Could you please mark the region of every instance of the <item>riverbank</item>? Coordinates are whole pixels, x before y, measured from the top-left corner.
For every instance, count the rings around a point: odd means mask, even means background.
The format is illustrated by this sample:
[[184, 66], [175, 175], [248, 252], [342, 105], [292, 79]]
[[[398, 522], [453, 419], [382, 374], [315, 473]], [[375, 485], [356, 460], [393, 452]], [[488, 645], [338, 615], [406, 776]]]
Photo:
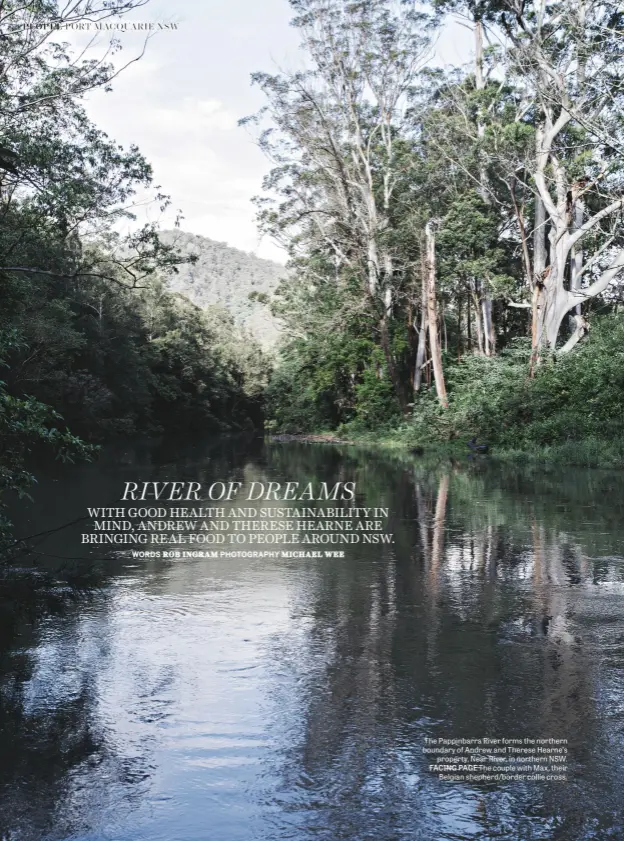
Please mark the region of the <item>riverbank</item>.
[[469, 433], [447, 442], [414, 440], [413, 429], [407, 426], [380, 432], [350, 430], [346, 434], [329, 432], [271, 435], [270, 440], [277, 443], [299, 442], [352, 446], [390, 451], [397, 455], [434, 460], [444, 460], [450, 458], [464, 458], [472, 454], [474, 458], [491, 460], [506, 463], [580, 467], [606, 469], [624, 469], [624, 440], [605, 441], [591, 437], [582, 441], [569, 441], [548, 445], [536, 445], [529, 447], [514, 447], [492, 444], [487, 454], [473, 454], [467, 444], [471, 437]]
[[270, 436], [271, 441], [277, 443], [303, 442], [306, 443], [321, 443], [340, 444], [353, 445], [358, 442], [339, 437], [331, 432], [325, 432], [316, 434], [312, 433], [295, 433], [275, 434]]
[[[501, 462], [521, 464], [550, 464], [554, 466], [569, 466], [610, 469], [624, 469], [624, 440], [606, 441], [594, 438], [589, 438], [581, 441], [567, 441], [548, 445], [514, 446], [493, 444], [489, 443], [489, 452], [485, 455], [475, 455], [475, 458], [486, 458]], [[468, 433], [448, 442], [430, 442], [414, 441], [408, 429], [400, 428], [380, 434], [364, 433], [350, 436], [355, 444], [378, 447], [388, 450], [410, 453], [420, 457], [464, 457], [471, 454], [467, 442], [472, 436]]]
[[340, 420], [335, 406], [338, 395], [331, 391], [316, 398], [304, 390], [296, 412], [292, 407], [299, 393], [294, 390], [273, 391], [268, 416], [276, 432], [307, 431], [346, 440], [353, 443], [403, 450], [421, 449], [428, 454], [468, 454], [466, 442], [474, 436], [489, 444], [490, 458], [521, 463], [540, 463], [624, 469], [624, 368], [622, 364], [624, 340], [624, 317], [617, 313], [598, 318], [589, 337], [571, 354], [544, 360], [534, 377], [529, 377], [529, 352], [526, 342], [502, 351], [497, 357], [467, 356], [458, 361], [449, 359], [445, 372], [448, 391], [448, 407], [442, 408], [433, 389], [425, 389], [415, 396], [406, 417], [387, 392], [374, 398], [362, 386], [350, 400], [343, 396], [341, 405], [350, 407]]

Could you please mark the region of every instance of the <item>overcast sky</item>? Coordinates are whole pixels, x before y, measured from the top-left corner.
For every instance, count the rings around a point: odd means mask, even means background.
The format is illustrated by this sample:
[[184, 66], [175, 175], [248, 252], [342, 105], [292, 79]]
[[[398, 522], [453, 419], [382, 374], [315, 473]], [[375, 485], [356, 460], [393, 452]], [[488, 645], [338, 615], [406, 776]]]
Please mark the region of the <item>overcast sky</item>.
[[[88, 111], [99, 126], [122, 145], [137, 144], [153, 167], [156, 181], [173, 199], [172, 209], [184, 212], [183, 229], [283, 262], [286, 256], [269, 240], [260, 241], [254, 222], [254, 209], [250, 199], [260, 192], [262, 179], [270, 166], [245, 129], [237, 127], [237, 119], [255, 112], [264, 104], [261, 93], [250, 85], [250, 73], [260, 70], [271, 71], [278, 66], [290, 68], [299, 66], [297, 32], [289, 26], [290, 10], [287, 0], [175, 0], [155, 0], [127, 20], [177, 23], [177, 30], [158, 31], [149, 41], [144, 58], [129, 67], [115, 80], [113, 93], [95, 92], [88, 100]], [[466, 29], [455, 23], [446, 29], [437, 47], [437, 60], [444, 64], [460, 64], [470, 59], [471, 35]], [[141, 35], [128, 31], [119, 34], [124, 48], [119, 58], [133, 56], [141, 47]], [[161, 220], [164, 227], [172, 226], [173, 213]], [[152, 219], [160, 218], [156, 207], [147, 211]]]

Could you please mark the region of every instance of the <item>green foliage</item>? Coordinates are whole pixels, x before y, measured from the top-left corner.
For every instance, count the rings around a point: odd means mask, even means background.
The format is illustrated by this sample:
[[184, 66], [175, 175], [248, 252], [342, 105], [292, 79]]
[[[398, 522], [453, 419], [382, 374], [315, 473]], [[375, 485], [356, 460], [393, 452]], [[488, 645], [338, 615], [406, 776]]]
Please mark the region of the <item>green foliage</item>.
[[[415, 444], [477, 434], [502, 446], [544, 446], [623, 434], [616, 408], [621, 396], [619, 375], [613, 364], [620, 352], [603, 350], [608, 329], [620, 336], [619, 322], [603, 321], [567, 359], [544, 361], [535, 378], [529, 378], [528, 334], [532, 331], [537, 352], [546, 339], [553, 344], [568, 322], [541, 329], [563, 300], [571, 307], [570, 235], [580, 209], [585, 220], [581, 249], [584, 265], [577, 277], [586, 291], [622, 246], [621, 227], [613, 213], [622, 203], [622, 162], [620, 138], [622, 84], [609, 68], [621, 66], [622, 42], [614, 33], [611, 7], [595, 6], [579, 18], [571, 1], [536, 14], [530, 4], [513, 12], [503, 4], [438, 0], [428, 5], [435, 18], [459, 10], [475, 23], [475, 34], [496, 28], [503, 41], [478, 53], [473, 67], [448, 71], [415, 65], [428, 27], [409, 4], [300, 0], [292, 3], [308, 68], [300, 73], [254, 74], [267, 102], [254, 121], [270, 117], [271, 125], [258, 137], [274, 164], [258, 203], [260, 227], [284, 243], [291, 256], [291, 273], [279, 291], [276, 309], [291, 338], [268, 392], [269, 411], [277, 428], [306, 430], [347, 424], [352, 431], [379, 430], [395, 422]], [[441, 409], [431, 387], [435, 347], [441, 346], [450, 407]], [[544, 133], [555, 147], [536, 156], [542, 126], [556, 125]], [[621, 288], [614, 283], [599, 304], [621, 300]], [[586, 317], [598, 284], [581, 305]], [[425, 230], [433, 251], [424, 255]], [[547, 202], [541, 178], [551, 192]], [[548, 296], [557, 288], [556, 306]], [[548, 91], [552, 78], [562, 83]]]
[[[115, 434], [205, 431], [242, 428], [262, 423], [262, 390], [266, 380], [266, 360], [258, 347], [218, 308], [205, 313], [187, 300], [166, 290], [163, 278], [194, 257], [180, 254], [173, 244], [162, 241], [154, 225], [145, 225], [123, 239], [117, 231], [119, 222], [133, 219], [132, 203], [137, 192], [152, 188], [152, 169], [136, 147], [123, 149], [92, 124], [81, 102], [86, 91], [108, 86], [118, 70], [109, 60], [120, 46], [114, 42], [103, 57], [57, 42], [55, 26], [105, 20], [143, 6], [143, 0], [100, 0], [63, 6], [53, 1], [22, 4], [11, 1], [2, 5], [3, 51], [0, 109], [0, 356], [3, 371], [0, 386], [0, 491], [24, 493], [34, 480], [30, 465], [45, 452], [66, 460], [91, 457], [94, 443]], [[154, 199], [163, 210], [170, 199], [154, 191]]]
[[305, 339], [294, 339], [283, 348], [279, 361], [270, 378], [266, 398], [272, 427], [285, 432], [303, 432], [336, 427], [341, 424], [357, 421], [359, 427], [365, 429], [386, 426], [399, 417], [399, 406], [391, 383], [385, 374], [383, 355], [372, 339], [365, 336], [357, 318], [352, 325], [344, 323], [341, 329], [330, 331], [323, 329], [316, 333], [308, 333]]
[[372, 356], [372, 364], [365, 368], [361, 375], [360, 381], [355, 387], [355, 416], [357, 420], [357, 426], [367, 429], [376, 430], [386, 427], [393, 422], [397, 422], [400, 416], [400, 408], [392, 384], [387, 377], [379, 375], [383, 372], [383, 360], [380, 352], [377, 348]]
[[167, 292], [161, 280], [147, 278], [139, 291], [97, 278], [86, 278], [71, 288], [46, 275], [34, 275], [27, 283], [9, 276], [0, 294], [3, 311], [0, 323], [20, 338], [5, 353], [7, 387], [16, 397], [28, 393], [57, 410], [73, 430], [90, 440], [101, 440], [109, 435], [172, 429], [204, 430], [241, 427], [261, 421], [261, 391], [266, 378], [267, 363], [257, 345], [239, 332], [229, 317], [217, 308], [205, 312], [183, 298]]
[[26, 459], [34, 452], [45, 450], [65, 462], [88, 458], [95, 452], [95, 448], [85, 443], [65, 429], [62, 417], [50, 407], [38, 401], [34, 397], [16, 398], [6, 392], [4, 383], [0, 382], [0, 491], [11, 490], [23, 495], [35, 479], [25, 466]]
[[573, 354], [545, 361], [533, 379], [528, 376], [530, 349], [526, 340], [517, 341], [510, 349], [495, 358], [469, 357], [448, 369], [450, 407], [445, 413], [428, 395], [417, 402], [410, 428], [410, 440], [421, 442], [450, 440], [477, 435], [482, 440], [508, 448], [527, 450], [534, 446], [542, 447], [589, 440], [608, 441], [624, 439], [624, 416], [621, 410], [624, 397], [624, 316], [615, 314], [598, 318], [586, 342]]
[[476, 278], [493, 298], [508, 297], [514, 289], [515, 282], [511, 272], [517, 273], [517, 267], [511, 253], [510, 243], [499, 238], [500, 213], [473, 190], [467, 190], [452, 202], [437, 237], [441, 290], [451, 297], [468, 291]]
[[326, 336], [318, 343], [302, 340], [293, 340], [283, 348], [280, 361], [273, 372], [269, 381], [266, 397], [269, 410], [269, 423], [271, 428], [287, 432], [302, 432], [334, 427], [345, 418], [352, 416], [354, 397], [349, 375], [346, 369], [343, 353], [343, 337], [338, 334]]
[[[96, 449], [71, 433], [66, 427], [60, 413], [30, 395], [18, 397], [8, 393], [5, 381], [0, 381], [0, 494], [8, 491], [24, 496], [36, 479], [27, 465], [32, 455], [51, 456], [66, 462], [91, 458]], [[17, 331], [14, 329], [6, 332], [0, 332], [0, 355], [6, 356], [17, 348], [24, 347]], [[6, 538], [9, 523], [0, 512], [0, 546]], [[7, 368], [6, 362], [0, 358], [0, 366]]]

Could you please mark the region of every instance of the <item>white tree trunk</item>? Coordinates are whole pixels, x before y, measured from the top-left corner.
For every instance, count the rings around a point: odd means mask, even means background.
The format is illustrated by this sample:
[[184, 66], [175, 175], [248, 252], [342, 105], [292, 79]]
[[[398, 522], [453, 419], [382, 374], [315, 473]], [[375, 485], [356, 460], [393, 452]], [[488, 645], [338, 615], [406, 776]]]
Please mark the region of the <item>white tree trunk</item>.
[[[483, 329], [482, 352], [487, 356], [495, 355], [495, 333], [492, 312], [492, 302], [487, 289], [483, 288], [481, 308], [477, 308], [477, 320], [482, 319]], [[474, 24], [475, 48], [475, 88], [477, 92], [483, 91], [485, 87], [485, 79], [483, 71], [484, 50], [483, 41], [483, 23], [476, 18]], [[480, 164], [479, 169], [480, 194], [483, 201], [489, 204], [490, 200], [487, 173], [482, 158], [482, 152], [479, 151]], [[477, 119], [477, 134], [480, 142], [485, 135], [485, 126], [482, 113], [482, 106], [479, 104]]]
[[436, 272], [435, 238], [433, 224], [429, 221], [425, 227], [426, 263], [428, 328], [430, 347], [436, 390], [440, 404], [444, 407], [448, 408], [448, 401], [444, 377], [437, 319]]
[[[580, 275], [583, 265], [583, 251], [581, 243], [573, 244], [570, 254], [570, 282], [569, 287], [571, 292], [577, 291], [580, 287]], [[581, 199], [577, 199], [574, 205], [572, 213], [572, 231], [574, 232], [580, 229], [584, 220], [584, 206]], [[574, 316], [581, 316], [581, 305], [579, 302], [574, 309]], [[576, 328], [575, 319], [573, 315], [571, 322], [571, 328], [573, 332]]]
[[[567, 291], [563, 287], [563, 273], [546, 286], [546, 301], [541, 328], [541, 333], [545, 336], [548, 346], [554, 351], [558, 335], [563, 321], [568, 312], [587, 300], [601, 294], [624, 267], [624, 249], [621, 249], [608, 268], [604, 270], [599, 278], [587, 288]], [[587, 330], [587, 323], [578, 314], [575, 318], [575, 332], [571, 338], [557, 353], [566, 353], [573, 348]], [[557, 262], [560, 268], [562, 254]]]
[[426, 272], [425, 261], [422, 262], [421, 301], [421, 319], [413, 381], [413, 387], [415, 392], [419, 392], [422, 382], [423, 367], [425, 363], [426, 347], [427, 319], [427, 276]]
[[496, 350], [495, 343], [495, 334], [492, 313], [492, 301], [488, 296], [484, 296], [482, 300], [483, 323], [484, 347], [485, 355], [489, 357], [495, 355]]

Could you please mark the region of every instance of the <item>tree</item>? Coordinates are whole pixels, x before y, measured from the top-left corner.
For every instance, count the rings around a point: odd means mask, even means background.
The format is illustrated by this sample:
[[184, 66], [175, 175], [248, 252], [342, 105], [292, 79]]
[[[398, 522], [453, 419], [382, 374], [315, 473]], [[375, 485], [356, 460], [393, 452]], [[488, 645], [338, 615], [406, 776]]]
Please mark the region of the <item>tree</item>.
[[427, 325], [436, 389], [439, 401], [444, 408], [448, 408], [448, 401], [444, 377], [438, 327], [437, 307], [436, 272], [435, 224], [430, 220], [425, 227], [425, 262], [426, 284], [427, 314]]
[[[83, 440], [100, 441], [111, 435], [179, 429], [181, 423], [194, 430], [239, 429], [262, 423], [262, 394], [266, 365], [258, 347], [221, 312], [206, 313], [165, 290], [165, 275], [192, 257], [182, 258], [174, 246], [163, 244], [154, 225], [145, 226], [122, 238], [117, 231], [118, 222], [132, 219], [135, 191], [152, 187], [152, 168], [136, 147], [122, 148], [91, 123], [80, 100], [94, 87], [108, 87], [119, 70], [109, 59], [119, 46], [112, 43], [102, 56], [90, 56], [56, 41], [64, 26], [101, 22], [143, 6], [146, 0], [79, 0], [65, 4], [40, 0], [23, 4], [9, 0], [0, 4], [0, 333], [0, 427], [0, 490], [24, 492], [33, 479], [25, 460], [44, 449], [60, 458], [87, 457], [95, 450]], [[163, 207], [169, 200], [154, 188], [155, 200]]]
[[[0, 6], [0, 30], [3, 35], [0, 68], [0, 218], [4, 228], [10, 227], [9, 217], [18, 207], [20, 215], [19, 235], [6, 236], [0, 255], [0, 271], [24, 274], [43, 272], [65, 279], [106, 274], [115, 283], [112, 265], [120, 266], [125, 283], [135, 285], [162, 265], [175, 265], [173, 250], [159, 243], [154, 226], [147, 226], [124, 243], [113, 233], [115, 223], [132, 217], [132, 201], [137, 189], [152, 185], [152, 169], [136, 147], [123, 150], [90, 122], [80, 101], [94, 88], [109, 89], [116, 76], [143, 53], [118, 66], [113, 60], [121, 45], [113, 38], [101, 53], [93, 53], [94, 47], [80, 50], [58, 40], [64, 29], [88, 23], [97, 26], [144, 6], [149, 0], [78, 0], [65, 4], [47, 0], [25, 3], [9, 0]], [[55, 260], [48, 250], [46, 266], [33, 260], [19, 263], [17, 245], [28, 238], [28, 230], [48, 231], [50, 247], [54, 239]], [[155, 189], [154, 200], [164, 208], [170, 200]]]
[[[622, 38], [623, 15], [617, 4], [580, 0], [564, 0], [556, 4], [508, 0], [488, 6], [485, 14], [494, 29], [502, 33], [505, 45], [504, 63], [509, 77], [525, 94], [524, 118], [529, 115], [535, 130], [535, 150], [521, 163], [526, 181], [535, 191], [535, 211], [532, 288], [534, 358], [538, 359], [545, 349], [555, 350], [562, 323], [567, 313], [576, 309], [574, 332], [557, 353], [569, 352], [586, 332], [588, 325], [576, 308], [605, 291], [624, 266], [624, 257], [618, 227], [624, 201], [619, 174], [622, 163], [622, 126], [624, 42]], [[589, 259], [582, 265], [580, 255], [585, 250]]]
[[408, 271], [393, 240], [392, 220], [397, 188], [406, 164], [407, 94], [426, 55], [427, 41], [423, 36], [423, 18], [410, 5], [389, 0], [290, 0], [296, 14], [293, 23], [301, 31], [302, 45], [311, 68], [307, 71], [274, 75], [259, 72], [252, 77], [267, 96], [268, 104], [261, 114], [268, 114], [274, 124], [259, 137], [261, 146], [277, 165], [265, 183], [265, 189], [278, 195], [282, 200], [261, 199], [259, 219], [263, 229], [285, 243], [293, 259], [315, 250], [332, 260], [335, 282], [355, 274], [360, 280], [360, 306], [366, 308], [384, 356], [386, 370], [401, 405], [406, 406], [406, 394], [392, 346], [391, 323]]
[[[486, 128], [486, 113], [484, 92], [487, 84], [484, 51], [484, 4], [476, 0], [434, 0], [433, 5], [436, 10], [458, 13], [467, 17], [473, 29], [475, 50], [474, 71], [474, 106], [469, 102], [470, 96], [464, 98], [468, 107], [464, 109], [464, 115], [470, 115], [469, 121], [475, 123], [476, 133], [472, 138], [472, 144], [478, 171], [478, 191], [483, 201], [487, 203], [491, 200], [491, 185], [488, 177], [487, 166], [483, 151], [483, 144]], [[496, 349], [496, 333], [493, 318], [492, 294], [485, 279], [475, 278], [473, 282], [477, 304], [475, 314], [475, 320], [480, 341], [480, 352], [487, 356], [495, 355]]]

